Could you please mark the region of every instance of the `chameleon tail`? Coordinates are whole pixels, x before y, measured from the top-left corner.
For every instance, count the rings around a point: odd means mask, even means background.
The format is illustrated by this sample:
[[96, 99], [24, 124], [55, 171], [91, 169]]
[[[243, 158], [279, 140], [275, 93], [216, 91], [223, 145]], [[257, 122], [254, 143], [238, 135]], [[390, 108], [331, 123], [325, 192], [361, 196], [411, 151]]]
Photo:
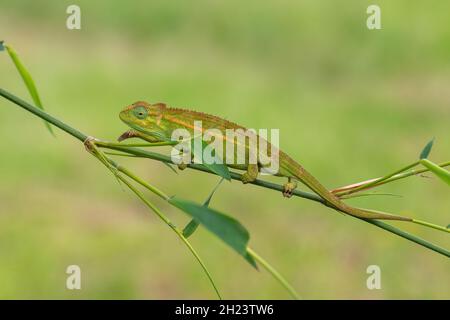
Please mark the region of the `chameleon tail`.
[[337, 196], [333, 194], [329, 191], [314, 177], [301, 166], [297, 163], [294, 164], [295, 169], [291, 173], [293, 177], [297, 179], [304, 184], [324, 200], [325, 204], [347, 214], [366, 219], [380, 219], [389, 220], [412, 221], [411, 218], [395, 215], [378, 211], [366, 209], [362, 209], [350, 206], [340, 200]]

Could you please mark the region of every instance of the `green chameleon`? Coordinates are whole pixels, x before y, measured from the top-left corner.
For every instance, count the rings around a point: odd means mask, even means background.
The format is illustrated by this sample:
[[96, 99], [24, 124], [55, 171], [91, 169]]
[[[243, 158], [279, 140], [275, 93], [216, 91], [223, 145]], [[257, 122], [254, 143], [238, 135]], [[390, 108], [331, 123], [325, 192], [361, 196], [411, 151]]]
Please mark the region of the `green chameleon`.
[[[179, 129], [186, 129], [192, 134], [194, 131], [194, 121], [202, 121], [202, 130], [213, 129], [219, 129], [223, 134], [224, 140], [226, 136], [225, 129], [241, 129], [245, 130], [245, 128], [234, 123], [216, 116], [184, 109], [167, 107], [164, 103], [149, 104], [148, 102], [139, 101], [125, 108], [120, 114], [120, 119], [133, 129], [121, 135], [118, 140], [122, 141], [129, 138], [139, 138], [151, 142], [160, 142], [169, 140], [174, 130]], [[288, 197], [292, 196], [292, 192], [297, 186], [295, 181], [299, 181], [305, 185], [324, 200], [325, 204], [341, 212], [361, 218], [370, 219], [382, 219], [412, 221], [411, 218], [399, 216], [367, 209], [362, 209], [349, 206], [328, 190], [313, 176], [308, 172], [304, 168], [285, 153], [279, 150], [279, 167], [278, 172], [274, 175], [288, 178], [288, 182], [284, 186], [283, 196]], [[245, 164], [225, 164], [229, 167], [246, 171], [241, 177], [242, 183], [248, 183], [254, 181], [263, 167], [259, 164], [250, 164], [246, 155]], [[179, 169], [183, 169], [185, 166], [179, 164]]]

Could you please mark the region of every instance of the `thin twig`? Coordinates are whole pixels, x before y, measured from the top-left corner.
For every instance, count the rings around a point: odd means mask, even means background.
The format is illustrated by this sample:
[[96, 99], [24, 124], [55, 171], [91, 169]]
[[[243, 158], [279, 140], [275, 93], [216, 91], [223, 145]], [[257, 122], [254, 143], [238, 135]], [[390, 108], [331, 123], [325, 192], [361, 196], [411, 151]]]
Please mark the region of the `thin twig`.
[[[422, 173], [430, 171], [428, 168], [422, 168], [420, 169], [415, 169], [395, 175], [385, 180], [381, 181], [369, 186], [369, 184], [380, 179], [381, 178], [376, 178], [367, 180], [360, 182], [336, 188], [329, 191], [341, 196], [344, 191], [352, 191], [348, 194], [355, 192], [356, 187], [365, 186], [359, 191], [377, 187], [394, 181], [415, 175], [418, 175]], [[437, 165], [443, 168], [449, 166], [450, 166], [450, 161], [446, 161]]]

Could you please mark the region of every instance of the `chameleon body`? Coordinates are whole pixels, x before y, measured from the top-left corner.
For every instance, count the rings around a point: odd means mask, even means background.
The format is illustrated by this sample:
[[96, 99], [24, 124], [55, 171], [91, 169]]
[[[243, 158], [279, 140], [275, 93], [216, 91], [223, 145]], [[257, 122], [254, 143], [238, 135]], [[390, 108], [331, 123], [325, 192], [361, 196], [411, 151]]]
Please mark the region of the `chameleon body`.
[[[125, 108], [120, 114], [120, 119], [133, 129], [126, 132], [119, 137], [119, 141], [136, 137], [151, 142], [159, 142], [170, 139], [174, 130], [179, 129], [184, 129], [194, 134], [194, 121], [202, 121], [202, 130], [217, 129], [221, 131], [225, 141], [225, 129], [246, 129], [239, 125], [216, 116], [189, 110], [169, 107], [162, 103], [150, 104], [146, 102], [140, 101]], [[288, 182], [284, 186], [283, 196], [291, 197], [297, 181], [301, 182], [323, 199], [326, 205], [338, 211], [364, 219], [382, 219], [412, 221], [409, 218], [371, 210], [352, 207], [343, 202], [326, 188], [297, 162], [282, 151], [278, 150], [279, 167], [275, 175], [288, 178]], [[263, 166], [259, 164], [250, 164], [248, 160], [249, 153], [246, 152], [245, 163], [226, 163], [229, 167], [246, 171], [242, 176], [242, 183], [254, 182]], [[179, 165], [180, 169], [186, 166]]]

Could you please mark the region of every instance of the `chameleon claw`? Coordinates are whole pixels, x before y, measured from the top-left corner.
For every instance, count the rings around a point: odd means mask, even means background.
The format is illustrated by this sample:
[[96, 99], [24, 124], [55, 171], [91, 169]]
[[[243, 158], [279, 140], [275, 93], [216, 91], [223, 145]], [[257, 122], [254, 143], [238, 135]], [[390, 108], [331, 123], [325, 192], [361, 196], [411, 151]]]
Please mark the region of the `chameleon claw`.
[[83, 143], [85, 147], [85, 148], [88, 152], [92, 152], [93, 148], [93, 146], [97, 140], [97, 139], [91, 136], [88, 136]]
[[245, 184], [253, 182], [256, 180], [259, 172], [259, 168], [258, 165], [249, 165], [246, 172], [242, 174], [241, 179], [241, 181]]
[[183, 170], [187, 168], [187, 164], [185, 163], [181, 163], [177, 165], [177, 166], [179, 170]]
[[117, 142], [122, 142], [124, 140], [131, 138], [136, 137], [135, 131], [134, 133], [132, 130], [130, 130], [123, 133], [123, 134], [119, 136], [117, 140], [119, 141]]
[[293, 193], [293, 192], [296, 188], [297, 187], [297, 183], [295, 181], [291, 181], [289, 178], [289, 181], [285, 184], [283, 185], [284, 189], [282, 193], [284, 197], [288, 198], [292, 197]]
[[246, 184], [252, 182], [257, 179], [252, 176], [252, 175], [247, 172], [246, 171], [243, 175], [242, 173], [241, 180], [243, 184]]

